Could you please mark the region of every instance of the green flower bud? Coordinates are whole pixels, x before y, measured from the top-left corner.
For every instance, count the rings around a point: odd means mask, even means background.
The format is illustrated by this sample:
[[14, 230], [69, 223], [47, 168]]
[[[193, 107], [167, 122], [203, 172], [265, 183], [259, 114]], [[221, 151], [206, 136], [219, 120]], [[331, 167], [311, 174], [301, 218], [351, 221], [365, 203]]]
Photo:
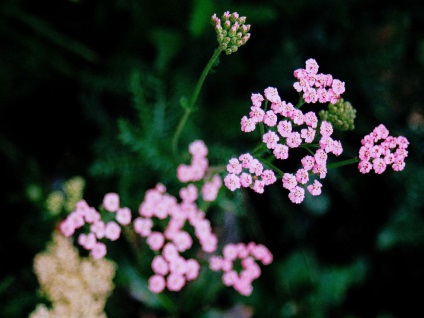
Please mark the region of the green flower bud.
[[354, 120], [356, 116], [356, 109], [353, 108], [350, 102], [345, 101], [341, 98], [334, 104], [329, 103], [328, 110], [322, 110], [318, 113], [321, 120], [330, 122], [334, 128], [342, 131], [353, 130], [354, 128]]
[[245, 25], [246, 17], [240, 17], [238, 13], [235, 12], [231, 14], [227, 10], [222, 16], [220, 20], [215, 13], [211, 19], [211, 23], [214, 27], [216, 31], [217, 35], [217, 39], [220, 46], [226, 53], [228, 55], [237, 51], [240, 46], [245, 44], [250, 37], [250, 33], [248, 33], [250, 29], [250, 25]]

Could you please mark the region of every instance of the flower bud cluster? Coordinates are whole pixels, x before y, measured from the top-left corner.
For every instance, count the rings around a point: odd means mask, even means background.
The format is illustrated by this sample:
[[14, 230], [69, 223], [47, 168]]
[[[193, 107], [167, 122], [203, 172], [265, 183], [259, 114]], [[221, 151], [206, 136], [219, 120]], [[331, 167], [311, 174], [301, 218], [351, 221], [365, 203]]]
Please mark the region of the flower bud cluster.
[[245, 25], [246, 17], [240, 17], [237, 12], [232, 13], [230, 14], [227, 10], [222, 16], [220, 20], [215, 13], [211, 19], [211, 23], [214, 27], [216, 31], [217, 35], [217, 39], [221, 49], [225, 51], [227, 55], [236, 52], [238, 48], [246, 43], [250, 37], [250, 33], [248, 33], [250, 29], [250, 25]]
[[102, 210], [108, 214], [104, 219], [110, 219], [112, 212], [115, 220], [104, 221], [101, 213], [94, 208], [89, 206], [85, 200], [81, 200], [77, 202], [75, 210], [69, 214], [65, 220], [60, 225], [60, 231], [67, 237], [74, 235], [76, 230], [86, 225], [89, 225], [89, 233], [79, 233], [78, 242], [84, 249], [89, 250], [92, 257], [96, 259], [103, 258], [107, 252], [106, 244], [99, 240], [106, 239], [113, 241], [117, 240], [120, 236], [121, 232], [121, 225], [125, 226], [131, 223], [131, 212], [129, 208], [125, 207], [120, 208], [119, 195], [115, 193], [109, 193], [104, 196]]
[[330, 122], [334, 128], [342, 131], [353, 130], [354, 128], [354, 122], [356, 115], [356, 110], [352, 107], [351, 103], [340, 98], [334, 105], [330, 103], [327, 110], [322, 110], [318, 113], [321, 120]]
[[[261, 261], [263, 265], [271, 264], [273, 257], [269, 250], [264, 245], [251, 242], [246, 245], [242, 243], [235, 244], [231, 243], [228, 244], [223, 247], [223, 256], [212, 256], [209, 261], [209, 266], [212, 271], [223, 271], [222, 281], [224, 285], [231, 286], [242, 295], [248, 296], [253, 292], [252, 282], [260, 276], [261, 270], [256, 261]], [[240, 260], [241, 266], [241, 270], [238, 270], [235, 263]]]
[[375, 173], [380, 174], [384, 172], [388, 165], [392, 165], [393, 171], [402, 171], [405, 166], [405, 159], [408, 155], [407, 149], [409, 142], [406, 137], [401, 136], [397, 137], [389, 136], [389, 131], [382, 123], [369, 134], [364, 137], [361, 141], [362, 146], [359, 151], [359, 157], [360, 161], [358, 165], [359, 171], [364, 174], [374, 170]]
[[333, 78], [331, 74], [326, 74], [318, 73], [319, 66], [315, 60], [311, 58], [306, 61], [304, 69], [298, 69], [294, 71], [294, 77], [298, 80], [293, 86], [298, 93], [303, 92], [303, 100], [307, 103], [317, 103], [315, 102], [325, 103], [329, 102], [335, 104], [339, 98], [341, 94], [345, 92], [345, 83]]

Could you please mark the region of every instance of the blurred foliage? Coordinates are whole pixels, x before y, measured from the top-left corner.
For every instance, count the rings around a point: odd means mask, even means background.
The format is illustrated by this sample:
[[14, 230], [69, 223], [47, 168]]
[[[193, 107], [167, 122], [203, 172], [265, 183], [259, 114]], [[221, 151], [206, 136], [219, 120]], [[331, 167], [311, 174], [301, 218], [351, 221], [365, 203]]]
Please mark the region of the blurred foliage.
[[[401, 174], [388, 171], [381, 175], [360, 175], [354, 165], [329, 172], [320, 197], [306, 200], [299, 206], [290, 203], [280, 185], [271, 186], [262, 196], [250, 192], [226, 193], [210, 211], [211, 222], [222, 237], [229, 241], [257, 241], [267, 245], [274, 255], [274, 263], [264, 269], [261, 278], [255, 282], [252, 296], [244, 297], [222, 286], [214, 273], [202, 272], [201, 278], [178, 294], [153, 295], [145, 289], [150, 267], [147, 258], [134, 264], [135, 253], [123, 242], [118, 242], [110, 257], [121, 260], [117, 270], [116, 288], [106, 305], [107, 317], [168, 317], [178, 309], [181, 316], [204, 317], [407, 317], [422, 314], [424, 267], [424, 115], [421, 89], [424, 84], [424, 3], [410, 0], [399, 1], [365, 0], [350, 1], [272, 0], [263, 2], [219, 0], [166, 1], [120, 0], [101, 1], [67, 0], [36, 2], [25, 0], [5, 0], [0, 3], [0, 161], [6, 186], [2, 193], [6, 228], [1, 234], [0, 317], [25, 317], [42, 301], [37, 294], [38, 284], [32, 269], [33, 257], [42, 250], [66, 210], [55, 210], [51, 204], [66, 204], [65, 182], [80, 175], [85, 181], [84, 198], [92, 205], [99, 204], [105, 192], [118, 191], [125, 205], [136, 211], [147, 189], [162, 181], [175, 193], [175, 169], [178, 162], [188, 162], [187, 145], [195, 139], [204, 139], [209, 148], [209, 159], [212, 165], [222, 165], [232, 156], [249, 150], [257, 139], [240, 132], [239, 121], [250, 106], [250, 94], [274, 85], [286, 100], [295, 102], [292, 72], [312, 56], [317, 60], [321, 70], [346, 82], [345, 97], [356, 108], [355, 131], [337, 132], [347, 157], [356, 156], [362, 136], [383, 122], [393, 135], [405, 135], [411, 143], [405, 169]], [[189, 97], [200, 74], [216, 46], [215, 33], [209, 22], [210, 15], [227, 11], [239, 11], [252, 26], [251, 39], [235, 55], [223, 56], [207, 79], [193, 113], [181, 137], [177, 157], [171, 153], [170, 141], [183, 111], [181, 97]]]

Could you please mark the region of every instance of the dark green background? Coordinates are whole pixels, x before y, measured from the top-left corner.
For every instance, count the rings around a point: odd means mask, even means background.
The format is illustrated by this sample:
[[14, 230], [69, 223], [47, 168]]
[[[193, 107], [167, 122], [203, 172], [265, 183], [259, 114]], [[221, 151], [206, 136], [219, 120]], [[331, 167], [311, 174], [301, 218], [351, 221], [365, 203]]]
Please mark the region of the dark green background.
[[[424, 251], [424, 173], [423, 160], [424, 120], [422, 91], [424, 82], [424, 5], [421, 1], [337, 0], [257, 1], [136, 1], [59, 0], [53, 1], [3, 0], [0, 5], [0, 161], [2, 185], [2, 223], [0, 250], [0, 317], [26, 317], [42, 299], [37, 293], [38, 283], [32, 271], [32, 258], [43, 249], [58, 219], [47, 218], [43, 203], [46, 195], [72, 176], [81, 175], [87, 180], [86, 199], [95, 206], [107, 191], [119, 191], [132, 209], [136, 210], [145, 190], [159, 181], [171, 182], [174, 164], [160, 161], [153, 164], [144, 163], [144, 155], [155, 161], [155, 154], [144, 154], [156, 146], [165, 158], [169, 139], [182, 112], [178, 102], [181, 96], [189, 96], [203, 68], [216, 46], [215, 33], [208, 20], [213, 13], [220, 15], [226, 10], [240, 12], [251, 25], [251, 39], [235, 54], [221, 57], [220, 64], [206, 80], [195, 112], [181, 139], [181, 154], [193, 139], [204, 139], [210, 148], [212, 164], [224, 164], [221, 160], [254, 148], [255, 139], [240, 132], [239, 121], [248, 112], [251, 94], [270, 86], [277, 87], [283, 99], [296, 103], [297, 96], [292, 88], [294, 69], [302, 67], [308, 58], [316, 58], [322, 71], [346, 82], [345, 98], [357, 109], [356, 130], [340, 134], [347, 156], [355, 156], [363, 136], [382, 122], [394, 136], [403, 135], [411, 141], [405, 171], [396, 173], [389, 169], [382, 175], [361, 175], [354, 165], [329, 172], [324, 182], [323, 195], [298, 205], [291, 204], [280, 186], [270, 187], [263, 196], [247, 193], [250, 210], [234, 212], [240, 241], [256, 240], [267, 245], [275, 256], [274, 264], [265, 268], [252, 296], [244, 299], [229, 289], [218, 292], [206, 305], [184, 313], [196, 317], [218, 317], [238, 303], [249, 306], [258, 317], [419, 317], [423, 315]], [[130, 138], [118, 137], [117, 122], [120, 118], [136, 124], [134, 83], [143, 86], [150, 105], [166, 105], [167, 120], [135, 157]], [[112, 296], [106, 310], [109, 317], [142, 317], [147, 313], [158, 316], [165, 313], [131, 299], [122, 284]]]

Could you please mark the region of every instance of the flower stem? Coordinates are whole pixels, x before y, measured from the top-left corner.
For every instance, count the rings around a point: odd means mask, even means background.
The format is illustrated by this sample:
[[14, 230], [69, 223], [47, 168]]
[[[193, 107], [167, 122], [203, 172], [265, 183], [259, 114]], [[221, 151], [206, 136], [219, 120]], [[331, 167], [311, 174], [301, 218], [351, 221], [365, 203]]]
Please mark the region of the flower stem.
[[184, 106], [185, 110], [184, 114], [180, 121], [178, 125], [172, 141], [172, 149], [174, 154], [177, 154], [178, 142], [181, 134], [191, 113], [194, 111], [194, 106], [196, 102], [202, 86], [204, 81], [210, 70], [212, 68], [223, 49], [219, 47], [214, 51], [214, 53], [204, 69], [196, 85], [193, 93], [190, 99], [188, 105]]
[[354, 157], [354, 158], [349, 159], [338, 162], [332, 163], [328, 165], [327, 166], [327, 170], [333, 169], [352, 164], [360, 162], [358, 157]]

